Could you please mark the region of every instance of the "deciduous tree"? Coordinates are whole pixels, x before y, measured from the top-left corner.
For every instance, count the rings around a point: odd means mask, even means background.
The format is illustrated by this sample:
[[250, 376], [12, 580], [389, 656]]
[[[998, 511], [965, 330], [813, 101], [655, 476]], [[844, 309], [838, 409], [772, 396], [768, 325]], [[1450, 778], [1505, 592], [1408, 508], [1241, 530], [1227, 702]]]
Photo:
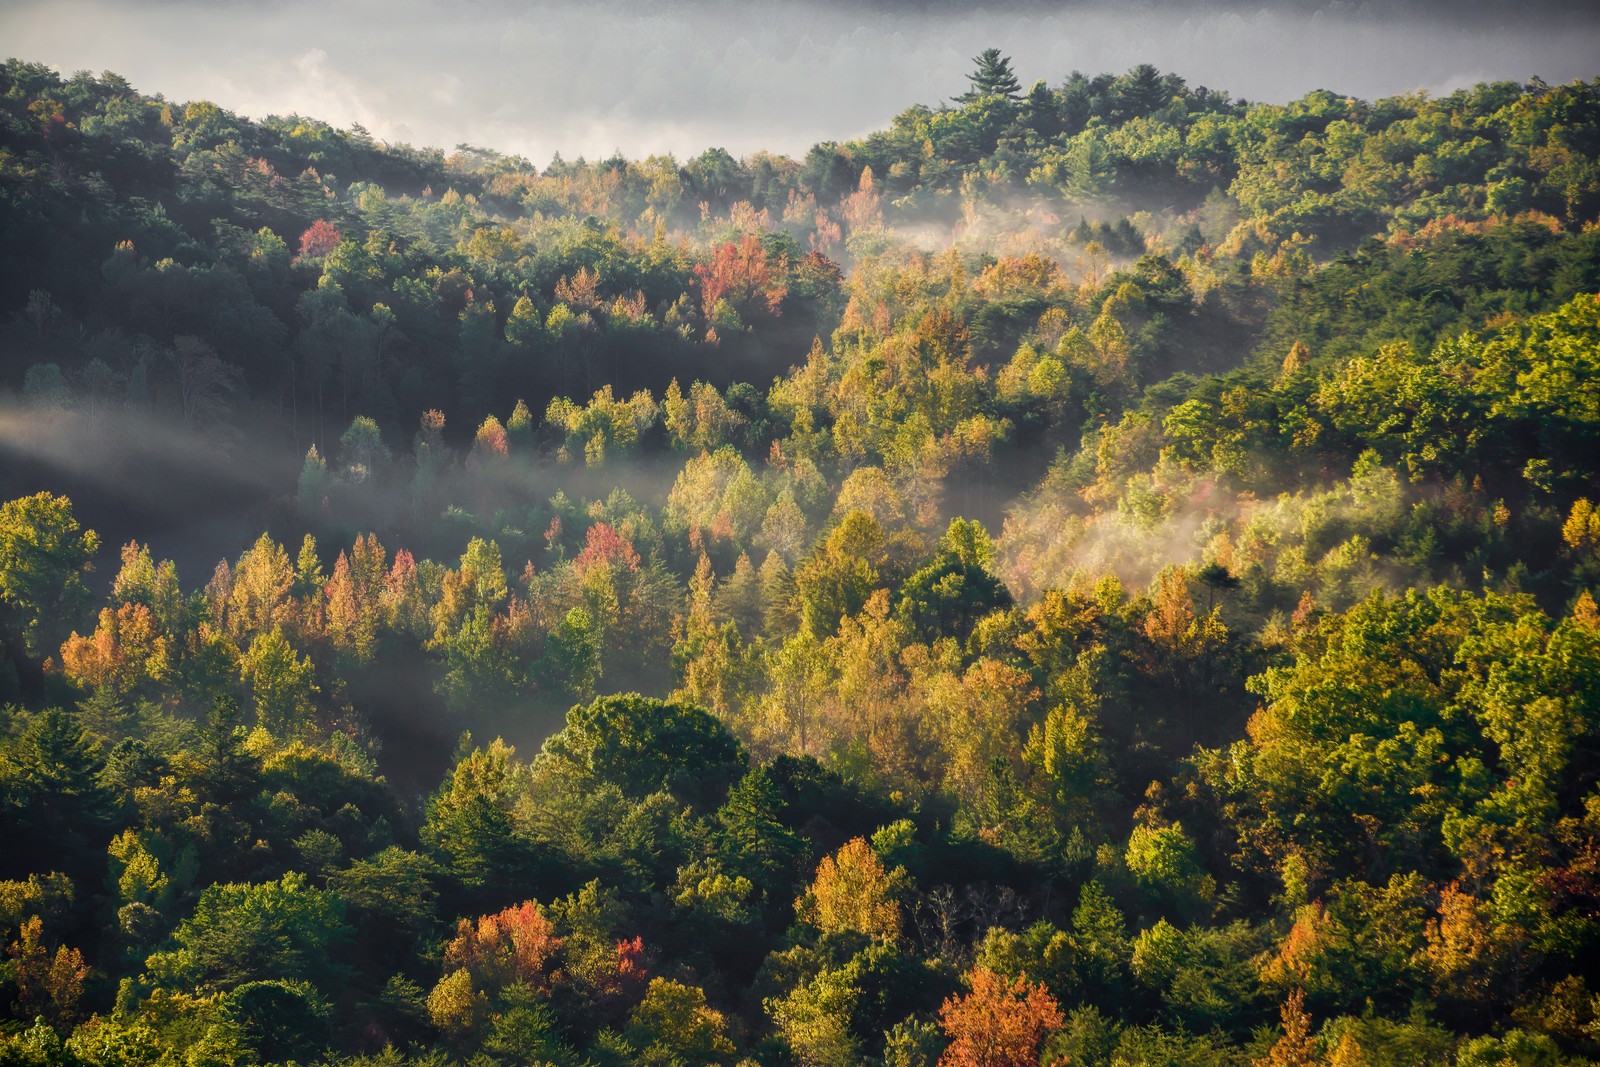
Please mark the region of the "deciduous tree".
[[1063, 1027], [1065, 1021], [1057, 1001], [1040, 985], [1019, 977], [1009, 983], [991, 971], [976, 967], [969, 975], [970, 993], [947, 999], [939, 1010], [940, 1023], [951, 1043], [939, 1061], [941, 1067], [1034, 1067], [1039, 1061], [1039, 1049], [1046, 1037]]

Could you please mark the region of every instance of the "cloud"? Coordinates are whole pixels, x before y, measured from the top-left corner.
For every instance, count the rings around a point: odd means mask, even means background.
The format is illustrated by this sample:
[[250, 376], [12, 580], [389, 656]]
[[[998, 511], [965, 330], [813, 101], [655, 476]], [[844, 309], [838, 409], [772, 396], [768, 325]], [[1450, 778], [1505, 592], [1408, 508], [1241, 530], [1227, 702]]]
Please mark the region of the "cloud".
[[1259, 3], [1013, 3], [976, 9], [950, 0], [875, 4], [595, 1], [579, 6], [505, 0], [354, 2], [197, 3], [192, 0], [22, 0], [0, 6], [0, 33], [17, 56], [66, 69], [116, 70], [143, 90], [178, 99], [206, 98], [248, 116], [297, 112], [345, 125], [358, 122], [380, 137], [448, 148], [464, 141], [545, 161], [558, 150], [567, 158], [671, 151], [683, 158], [715, 144], [741, 155], [763, 147], [797, 155], [818, 140], [847, 139], [880, 128], [911, 102], [935, 104], [962, 91], [971, 55], [990, 43], [1009, 53], [1023, 79], [1058, 82], [1074, 69], [1119, 72], [1145, 60], [1199, 83], [1254, 99], [1287, 100], [1322, 87], [1368, 97], [1420, 89], [1440, 94], [1487, 79], [1592, 77], [1600, 50], [1600, 21], [1591, 4], [1553, 0], [1442, 5], [1428, 0], [1297, 2], [1268, 9]]

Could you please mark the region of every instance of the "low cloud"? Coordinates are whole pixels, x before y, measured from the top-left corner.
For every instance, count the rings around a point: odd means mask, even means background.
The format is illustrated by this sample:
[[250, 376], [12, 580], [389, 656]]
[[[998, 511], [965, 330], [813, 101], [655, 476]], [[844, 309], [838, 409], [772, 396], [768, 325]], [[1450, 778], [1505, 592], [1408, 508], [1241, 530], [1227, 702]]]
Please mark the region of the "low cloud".
[[594, 2], [576, 7], [494, 0], [319, 3], [201, 4], [186, 0], [23, 0], [0, 7], [0, 34], [13, 54], [63, 69], [116, 70], [142, 90], [182, 100], [204, 98], [251, 117], [297, 112], [345, 125], [360, 123], [383, 139], [450, 148], [461, 141], [523, 155], [542, 165], [558, 150], [566, 157], [672, 152], [683, 158], [717, 144], [739, 155], [764, 148], [798, 155], [818, 140], [846, 139], [880, 128], [911, 102], [935, 104], [964, 90], [971, 55], [990, 43], [1012, 55], [1022, 80], [1058, 83], [1073, 70], [1118, 72], [1145, 61], [1250, 99], [1287, 100], [1319, 87], [1370, 97], [1420, 89], [1440, 94], [1484, 80], [1591, 77], [1600, 48], [1600, 18], [1588, 3], [1441, 5], [1429, 3], [1300, 3], [1271, 9], [1230, 4], [1017, 4], [976, 9], [940, 2], [894, 5]]

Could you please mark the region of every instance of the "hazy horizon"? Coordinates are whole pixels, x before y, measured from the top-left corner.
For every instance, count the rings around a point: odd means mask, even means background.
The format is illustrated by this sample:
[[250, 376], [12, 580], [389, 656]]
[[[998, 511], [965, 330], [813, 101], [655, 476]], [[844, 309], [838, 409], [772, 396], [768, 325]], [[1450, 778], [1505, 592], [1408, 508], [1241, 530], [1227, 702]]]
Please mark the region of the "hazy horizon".
[[961, 11], [934, 4], [895, 6], [596, 3], [577, 10], [505, 0], [465, 0], [447, 7], [420, 2], [319, 4], [290, 0], [261, 5], [199, 4], [183, 0], [124, 3], [0, 3], [0, 26], [8, 54], [62, 70], [116, 71], [142, 92], [179, 100], [207, 99], [250, 118], [297, 113], [346, 127], [357, 122], [383, 140], [446, 148], [465, 142], [546, 163], [557, 151], [568, 159], [670, 152], [682, 158], [719, 145], [740, 156], [762, 149], [797, 155], [819, 140], [845, 140], [878, 129], [912, 103], [936, 105], [962, 91], [972, 54], [992, 44], [1010, 55], [1025, 86], [1040, 78], [1056, 85], [1073, 70], [1119, 72], [1146, 61], [1203, 85], [1254, 100], [1285, 101], [1320, 87], [1367, 98], [1417, 90], [1439, 95], [1489, 79], [1568, 81], [1600, 74], [1600, 17], [1576, 3], [1494, 4], [1465, 13], [1429, 3], [1302, 3], [1272, 10], [1225, 4], [1016, 4]]

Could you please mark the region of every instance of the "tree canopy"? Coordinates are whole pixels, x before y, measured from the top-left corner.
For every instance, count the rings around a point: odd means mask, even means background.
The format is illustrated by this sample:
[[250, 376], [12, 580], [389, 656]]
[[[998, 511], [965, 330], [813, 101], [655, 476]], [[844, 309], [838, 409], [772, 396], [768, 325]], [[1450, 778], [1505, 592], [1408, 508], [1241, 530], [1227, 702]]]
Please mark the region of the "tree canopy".
[[1022, 82], [1008, 57], [987, 49], [961, 96], [803, 153], [531, 162], [481, 147], [420, 150], [302, 116], [248, 117], [14, 59], [0, 67], [0, 1066], [101, 1067], [284, 1063], [392, 1067], [1428, 1064], [1578, 1066], [1600, 1061], [1600, 82], [1498, 84], [1366, 101], [1326, 91], [1254, 104], [1150, 66]]

